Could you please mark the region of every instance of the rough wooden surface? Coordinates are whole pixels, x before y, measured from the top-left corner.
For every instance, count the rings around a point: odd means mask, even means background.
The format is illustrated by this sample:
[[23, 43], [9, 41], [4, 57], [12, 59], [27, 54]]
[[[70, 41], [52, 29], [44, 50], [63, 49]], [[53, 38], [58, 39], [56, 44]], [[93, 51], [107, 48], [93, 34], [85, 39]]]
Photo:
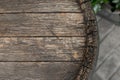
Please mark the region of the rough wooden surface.
[[11, 62], [7, 63], [9, 62], [3, 63], [2, 61], [0, 64], [0, 80], [74, 80], [77, 75], [75, 74], [77, 74], [80, 67], [79, 63], [65, 62], [26, 62], [28, 63], [24, 62], [13, 62], [15, 63]]
[[83, 58], [82, 57], [83, 51], [82, 50], [85, 45], [84, 39], [86, 38], [82, 37], [58, 37], [60, 38], [54, 37], [45, 37], [29, 38], [24, 38], [20, 37], [22, 38], [0, 38], [0, 61], [81, 61], [79, 60]]
[[[93, 56], [95, 52], [94, 53], [93, 45], [96, 44], [95, 41], [96, 37], [91, 37], [95, 35], [93, 31], [97, 30], [96, 29], [94, 25], [94, 20], [95, 18], [93, 12], [92, 12], [89, 4], [85, 4], [88, 2], [84, 0], [0, 0], [0, 80], [87, 80], [88, 74], [89, 71], [92, 63], [86, 63], [90, 61], [92, 62], [91, 56]], [[88, 12], [88, 14], [86, 10], [90, 11]], [[91, 23], [93, 20], [93, 24]], [[83, 63], [86, 62], [85, 64]]]
[[46, 13], [42, 13], [36, 14], [35, 13], [29, 14], [28, 13], [24, 14], [23, 13], [21, 14], [0, 14], [0, 27], [1, 25], [0, 32], [0, 36], [82, 36], [86, 35], [84, 33], [84, 29], [85, 25], [83, 23], [83, 15], [79, 13], [48, 13], [50, 14]]
[[79, 7], [77, 2], [75, 1], [77, 0], [11, 0], [13, 1], [9, 0], [0, 0], [0, 13], [14, 13], [19, 12], [17, 13], [22, 12], [29, 12], [27, 13], [32, 12], [36, 12], [34, 13], [38, 12], [36, 13], [41, 12], [81, 12], [80, 7]]

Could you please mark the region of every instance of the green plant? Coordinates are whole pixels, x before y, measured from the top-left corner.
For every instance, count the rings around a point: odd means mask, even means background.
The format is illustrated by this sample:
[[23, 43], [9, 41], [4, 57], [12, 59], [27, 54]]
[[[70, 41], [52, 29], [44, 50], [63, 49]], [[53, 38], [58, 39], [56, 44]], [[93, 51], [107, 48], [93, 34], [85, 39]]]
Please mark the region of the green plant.
[[120, 10], [120, 0], [91, 0], [92, 5], [95, 12], [96, 13], [102, 9], [104, 4], [109, 4], [111, 7], [111, 11]]
[[120, 10], [120, 0], [110, 0], [110, 2], [109, 2], [112, 7], [111, 11], [112, 9], [112, 11], [119, 10]]

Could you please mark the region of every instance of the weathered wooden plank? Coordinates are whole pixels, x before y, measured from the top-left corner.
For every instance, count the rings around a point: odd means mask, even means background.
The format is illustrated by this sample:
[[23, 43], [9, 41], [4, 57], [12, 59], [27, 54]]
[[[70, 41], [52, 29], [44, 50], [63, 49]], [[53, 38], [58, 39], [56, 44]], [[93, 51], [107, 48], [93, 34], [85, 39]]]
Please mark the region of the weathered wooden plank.
[[82, 59], [83, 51], [82, 51], [83, 49], [84, 44], [85, 46], [84, 40], [85, 42], [84, 37], [58, 37], [60, 38], [56, 37], [40, 37], [32, 38], [32, 37], [27, 38], [23, 37], [25, 38], [0, 38], [0, 61], [78, 61]]
[[82, 24], [84, 19], [83, 18], [83, 14], [77, 13], [48, 13], [50, 14], [44, 13], [40, 13], [42, 14], [0, 14], [0, 36], [83, 36], [85, 31], [84, 30], [85, 25], [83, 24]]
[[81, 11], [77, 2], [75, 1], [77, 0], [11, 0], [13, 1], [9, 0], [0, 0], [0, 13], [4, 13], [19, 12], [81, 12]]
[[77, 75], [75, 74], [79, 73], [79, 71], [80, 65], [78, 63], [66, 62], [22, 62], [18, 63], [14, 62], [10, 62], [4, 63], [5, 62], [0, 62], [0, 80], [74, 80], [74, 79]]

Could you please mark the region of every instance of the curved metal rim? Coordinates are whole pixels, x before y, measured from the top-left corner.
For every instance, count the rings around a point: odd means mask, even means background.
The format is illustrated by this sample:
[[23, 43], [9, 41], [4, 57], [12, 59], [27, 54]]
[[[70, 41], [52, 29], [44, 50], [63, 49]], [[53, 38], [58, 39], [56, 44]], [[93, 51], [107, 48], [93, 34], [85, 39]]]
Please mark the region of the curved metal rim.
[[[100, 47], [99, 41], [100, 39], [99, 34], [98, 23], [95, 24], [97, 24], [96, 29], [97, 27], [97, 41], [98, 45], [97, 43], [97, 49], [95, 53], [96, 54], [95, 59], [93, 63], [93, 69], [90, 73], [88, 77], [88, 80], [92, 80], [93, 75], [95, 72], [96, 68], [99, 55], [99, 45]], [[97, 20], [97, 19], [96, 18], [96, 20]]]
[[[80, 79], [80, 80], [84, 79], [85, 80], [92, 80], [93, 73], [95, 72], [95, 68], [97, 64], [98, 57], [99, 53], [99, 36], [98, 25], [96, 21], [95, 22], [96, 26], [95, 27], [97, 31], [96, 35], [96, 39], [95, 43], [96, 41], [95, 47], [96, 45], [96, 49], [93, 53], [94, 55], [94, 59], [92, 59], [92, 66], [91, 64], [92, 70], [89, 70], [88, 74], [87, 72], [88, 76], [84, 75], [82, 75], [87, 77], [85, 78]], [[89, 6], [83, 5], [86, 7], [84, 8], [85, 7], [81, 8], [83, 10], [85, 14], [89, 13], [87, 12], [86, 9], [91, 6], [91, 8], [88, 8], [93, 12], [94, 16], [95, 14], [92, 8], [91, 4], [87, 5]], [[80, 5], [79, 3], [80, 7], [81, 7], [81, 3], [82, 4], [84, 4], [88, 2], [89, 4], [90, 0], [79, 0]], [[87, 19], [88, 15], [84, 15], [85, 19], [86, 17]], [[98, 20], [96, 18], [95, 16], [95, 20]], [[86, 23], [86, 25], [87, 25], [87, 24]], [[86, 71], [87, 71], [87, 70], [86, 69]]]

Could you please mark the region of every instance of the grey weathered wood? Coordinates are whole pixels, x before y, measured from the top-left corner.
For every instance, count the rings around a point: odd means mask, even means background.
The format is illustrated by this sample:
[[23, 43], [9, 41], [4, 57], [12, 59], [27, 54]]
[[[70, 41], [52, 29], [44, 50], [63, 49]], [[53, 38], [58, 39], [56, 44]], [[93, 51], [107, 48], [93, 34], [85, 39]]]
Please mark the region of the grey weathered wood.
[[84, 19], [83, 21], [83, 14], [77, 13], [48, 13], [50, 14], [46, 13], [37, 14], [31, 13], [33, 14], [29, 13], [31, 14], [0, 14], [0, 36], [84, 36], [85, 25], [83, 23]]
[[82, 49], [85, 45], [84, 40], [85, 42], [84, 37], [58, 37], [60, 38], [56, 37], [46, 37], [42, 38], [44, 37], [32, 38], [33, 37], [29, 38], [0, 38], [0, 61], [77, 61], [82, 59], [82, 55], [83, 53]]
[[90, 1], [88, 0], [0, 0], [0, 80], [87, 80], [92, 68], [94, 60], [95, 60], [97, 50], [96, 48], [98, 42], [97, 41], [97, 34], [96, 30], [97, 30], [96, 26], [94, 13], [91, 9]]
[[77, 2], [75, 1], [77, 0], [11, 0], [13, 1], [9, 0], [0, 0], [0, 13], [7, 13], [22, 12], [81, 12], [80, 7], [79, 7]]
[[24, 62], [20, 62], [20, 63], [15, 62], [11, 62], [3, 63], [5, 62], [0, 62], [0, 80], [74, 80], [74, 79], [77, 75], [75, 74], [77, 74], [80, 67], [81, 66], [77, 63], [67, 62], [26, 62], [28, 63]]

